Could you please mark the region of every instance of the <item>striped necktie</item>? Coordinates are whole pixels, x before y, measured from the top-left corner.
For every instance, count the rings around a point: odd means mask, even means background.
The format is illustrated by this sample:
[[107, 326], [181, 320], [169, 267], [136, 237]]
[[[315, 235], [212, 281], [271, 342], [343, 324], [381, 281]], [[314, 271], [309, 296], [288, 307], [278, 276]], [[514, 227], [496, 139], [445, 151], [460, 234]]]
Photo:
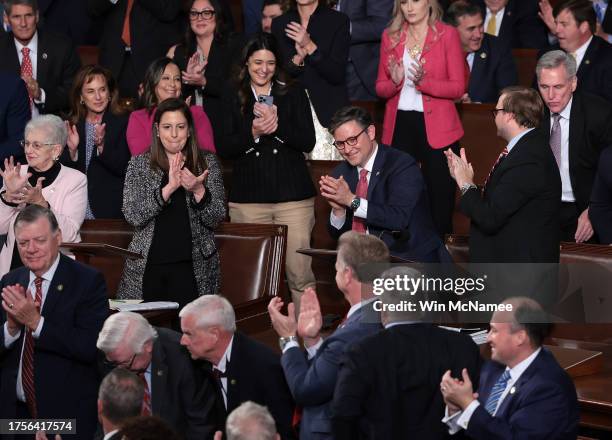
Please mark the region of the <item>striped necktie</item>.
[[511, 376], [507, 368], [502, 375], [498, 379], [494, 385], [488, 398], [485, 405], [486, 410], [489, 414], [494, 415], [497, 409], [499, 401], [505, 390], [508, 382]]
[[[37, 418], [37, 412], [34, 373], [34, 348], [35, 342], [31, 330], [27, 329], [25, 336], [25, 340], [22, 357], [22, 385], [26, 399], [26, 404], [32, 418]], [[37, 277], [34, 282], [36, 291], [35, 292], [35, 303], [39, 304], [39, 308], [42, 303], [42, 288], [43, 278]]]

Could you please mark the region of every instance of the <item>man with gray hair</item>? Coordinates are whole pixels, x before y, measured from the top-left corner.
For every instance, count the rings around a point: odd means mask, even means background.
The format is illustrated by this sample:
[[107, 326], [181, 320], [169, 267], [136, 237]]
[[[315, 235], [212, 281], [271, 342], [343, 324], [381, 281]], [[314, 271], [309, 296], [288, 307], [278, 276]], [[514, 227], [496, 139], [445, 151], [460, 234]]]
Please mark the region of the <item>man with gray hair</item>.
[[576, 63], [574, 57], [561, 50], [546, 52], [538, 61], [536, 68], [538, 87], [546, 107], [540, 127], [549, 138], [549, 142], [560, 171], [562, 186], [560, 228], [562, 241], [587, 242], [593, 238], [593, 230], [589, 216], [589, 203], [600, 154], [603, 149], [612, 144], [612, 104], [598, 96], [576, 90], [578, 81]]
[[216, 385], [218, 392], [218, 404], [216, 409], [217, 427], [222, 427], [228, 415], [243, 402], [249, 400], [268, 407], [283, 438], [294, 438], [291, 422], [294, 404], [281, 368], [278, 355], [266, 346], [236, 331], [235, 316], [234, 309], [227, 299], [218, 295], [204, 295], [186, 305], [179, 313], [183, 335], [180, 343], [189, 350], [193, 359], [201, 359], [205, 361], [205, 368]]
[[102, 427], [104, 435], [103, 440], [111, 440], [115, 438], [120, 438], [116, 435], [124, 421], [130, 418], [139, 416], [142, 411], [144, 392], [143, 382], [139, 379], [137, 375], [125, 368], [115, 368], [104, 378], [100, 386], [98, 394], [98, 419]]
[[104, 354], [107, 362], [112, 366], [125, 368], [139, 375], [144, 387], [143, 414], [160, 416], [187, 440], [193, 440], [211, 437], [215, 430], [214, 420], [211, 416], [215, 405], [215, 393], [212, 383], [196, 372], [187, 352], [180, 345], [180, 334], [169, 329], [153, 328], [142, 315], [132, 312], [120, 312], [108, 317], [98, 337], [97, 346]]
[[[276, 429], [275, 421], [266, 407], [255, 403], [251, 401], [246, 401], [238, 407], [228, 416], [226, 424], [226, 436], [227, 440], [280, 440], [281, 438]], [[222, 434], [219, 430], [215, 435], [215, 440], [222, 440]]]

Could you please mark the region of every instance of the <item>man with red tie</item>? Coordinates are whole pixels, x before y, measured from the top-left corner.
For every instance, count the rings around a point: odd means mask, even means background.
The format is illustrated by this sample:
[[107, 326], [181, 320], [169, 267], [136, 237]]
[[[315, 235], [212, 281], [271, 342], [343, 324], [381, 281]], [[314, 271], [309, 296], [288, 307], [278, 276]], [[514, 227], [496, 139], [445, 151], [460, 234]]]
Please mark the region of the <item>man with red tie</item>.
[[321, 195], [327, 200], [332, 209], [329, 222], [329, 233], [336, 238], [348, 230], [372, 234], [382, 239], [389, 247], [391, 255], [409, 260], [423, 262], [448, 262], [450, 258], [433, 225], [426, 188], [421, 172], [415, 160], [409, 155], [396, 149], [376, 143], [375, 129], [371, 116], [364, 109], [357, 107], [346, 107], [337, 111], [331, 121], [329, 129], [335, 140], [334, 144], [345, 160], [332, 171], [331, 176], [323, 176], [319, 182]]
[[[29, 205], [20, 212], [15, 221], [15, 232], [17, 247], [24, 266], [8, 273], [1, 279], [2, 300], [0, 342], [0, 419], [76, 419], [76, 435], [63, 438], [91, 439], [96, 429], [96, 397], [99, 383], [96, 360], [96, 338], [109, 311], [105, 284], [102, 274], [59, 253], [62, 236], [56, 219], [51, 210], [35, 205]], [[13, 436], [2, 436], [9, 439]]]

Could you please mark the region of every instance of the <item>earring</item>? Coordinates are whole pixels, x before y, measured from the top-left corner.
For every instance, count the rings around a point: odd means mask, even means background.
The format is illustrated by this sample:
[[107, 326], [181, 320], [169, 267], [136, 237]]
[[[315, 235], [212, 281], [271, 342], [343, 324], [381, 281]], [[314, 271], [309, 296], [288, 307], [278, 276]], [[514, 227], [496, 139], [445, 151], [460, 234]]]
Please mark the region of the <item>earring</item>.
[[85, 104], [83, 99], [81, 99], [80, 102], [81, 105], [84, 105]]

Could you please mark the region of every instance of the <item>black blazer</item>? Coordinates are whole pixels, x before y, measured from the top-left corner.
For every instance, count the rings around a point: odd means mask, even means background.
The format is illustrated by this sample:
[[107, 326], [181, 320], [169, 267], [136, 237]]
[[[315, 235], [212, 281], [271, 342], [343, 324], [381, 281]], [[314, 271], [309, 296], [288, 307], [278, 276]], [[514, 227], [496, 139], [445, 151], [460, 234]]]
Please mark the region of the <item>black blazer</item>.
[[608, 6], [606, 10], [602, 24], [602, 28], [604, 32], [608, 34], [612, 34], [612, 9]]
[[612, 244], [612, 145], [601, 153], [599, 160], [598, 171], [594, 181], [589, 210], [589, 216], [593, 226], [601, 244]]
[[470, 252], [470, 261], [484, 263], [507, 262], [521, 262], [526, 263], [549, 262], [555, 263], [559, 261], [559, 217], [561, 198], [561, 182], [558, 168], [548, 142], [548, 135], [536, 128], [523, 136], [492, 174], [483, 193], [478, 189], [469, 189], [460, 200], [460, 208], [471, 220], [469, 244]]
[[126, 132], [128, 119], [128, 115], [114, 115], [109, 110], [104, 113], [102, 122], [106, 124], [106, 132], [103, 152], [100, 156], [94, 148], [88, 169], [85, 169], [86, 144], [85, 121], [80, 121], [77, 125], [79, 136], [78, 157], [76, 163], [71, 160], [67, 146], [63, 152], [60, 159], [62, 164], [78, 170], [86, 174], [88, 179], [88, 199], [95, 218], [113, 218], [122, 219], [123, 184], [127, 166], [131, 156], [126, 141]]
[[502, 40], [485, 33], [481, 47], [474, 55], [474, 59], [468, 86], [468, 94], [472, 102], [491, 103], [496, 103], [498, 99], [500, 91], [504, 88], [518, 83], [518, 76], [516, 66], [512, 55], [511, 48]]
[[[346, 67], [348, 60], [350, 42], [349, 21], [347, 16], [332, 9], [321, 3], [313, 13], [309, 21], [307, 29], [311, 38], [318, 48], [311, 56], [307, 56], [302, 67], [295, 66], [291, 60], [296, 53], [295, 42], [285, 35], [285, 29], [289, 22], [300, 22], [299, 14], [295, 8], [272, 21], [272, 33], [279, 42], [285, 68], [290, 75], [299, 79], [301, 83], [308, 91], [318, 118], [323, 126], [328, 126], [332, 116], [337, 110], [349, 104], [348, 94], [346, 84]], [[370, 61], [376, 65], [375, 60]]]
[[479, 383], [480, 353], [478, 347], [468, 335], [449, 331], [430, 324], [416, 323], [397, 325], [365, 338], [353, 344], [349, 348], [339, 373], [332, 405], [332, 420], [335, 440], [369, 439], [442, 439], [448, 437], [448, 427], [440, 421], [444, 416], [445, 405], [439, 388], [440, 381], [446, 370], [451, 370], [453, 377], [461, 378], [461, 370], [466, 367], [473, 383]]
[[244, 115], [241, 110], [238, 96], [234, 93], [225, 100], [223, 136], [218, 146], [218, 152], [221, 157], [234, 160], [231, 185], [228, 201], [239, 203], [276, 203], [301, 200], [316, 196], [316, 191], [309, 173], [304, 155], [313, 149], [315, 142], [315, 136], [310, 106], [306, 95], [302, 87], [298, 85], [287, 88], [283, 95], [276, 84], [272, 90], [279, 120], [277, 131], [272, 135], [266, 135], [259, 138], [259, 142], [255, 143], [251, 131], [255, 98], [252, 93], [248, 94]]
[[[585, 93], [575, 92], [573, 96], [569, 125], [569, 147], [570, 179], [578, 208], [581, 212], [588, 207], [600, 153], [608, 146], [612, 145], [612, 104], [597, 96]], [[545, 109], [541, 127], [548, 140], [551, 128], [549, 110]]]
[[[539, 9], [538, 0], [509, 0], [505, 8], [502, 22], [498, 36], [506, 44], [513, 48], [530, 48], [543, 49], [549, 47], [548, 36], [548, 30], [538, 15]], [[484, 0], [476, 0], [476, 3], [481, 7], [483, 19], [486, 17], [486, 6]]]
[[[39, 29], [38, 34], [38, 46], [36, 79], [46, 95], [45, 104], [36, 104], [40, 113], [59, 113], [68, 110], [68, 97], [74, 76], [80, 67], [80, 61], [74, 47], [70, 41], [62, 35]], [[20, 75], [21, 68], [13, 34], [9, 33], [5, 38], [0, 38], [0, 70], [9, 71]]]

